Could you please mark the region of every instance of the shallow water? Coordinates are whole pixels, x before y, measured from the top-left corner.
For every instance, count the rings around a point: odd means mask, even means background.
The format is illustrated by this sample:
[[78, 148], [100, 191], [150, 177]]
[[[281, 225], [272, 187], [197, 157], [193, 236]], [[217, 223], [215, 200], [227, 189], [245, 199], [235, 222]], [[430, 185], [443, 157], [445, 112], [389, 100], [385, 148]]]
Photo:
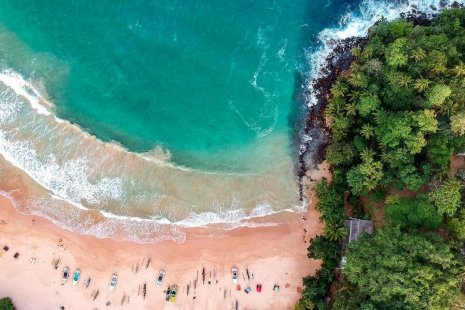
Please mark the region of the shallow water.
[[[138, 240], [182, 239], [181, 228], [217, 223], [232, 227], [249, 223], [247, 219], [266, 216], [279, 212], [301, 210], [294, 169], [300, 140], [296, 135], [304, 104], [312, 104], [311, 82], [331, 47], [331, 40], [366, 33], [368, 27], [382, 16], [392, 19], [408, 9], [404, 2], [366, 1], [272, 1], [237, 2], [225, 1], [157, 1], [149, 4], [145, 1], [49, 1], [45, 4], [39, 1], [0, 0], [0, 132], [0, 154], [43, 190], [34, 197], [29, 197], [22, 208], [28, 212], [45, 216], [64, 227], [104, 237]], [[431, 3], [439, 6], [439, 1], [416, 1], [421, 10], [428, 10]], [[297, 100], [302, 93], [306, 95], [306, 102]]]

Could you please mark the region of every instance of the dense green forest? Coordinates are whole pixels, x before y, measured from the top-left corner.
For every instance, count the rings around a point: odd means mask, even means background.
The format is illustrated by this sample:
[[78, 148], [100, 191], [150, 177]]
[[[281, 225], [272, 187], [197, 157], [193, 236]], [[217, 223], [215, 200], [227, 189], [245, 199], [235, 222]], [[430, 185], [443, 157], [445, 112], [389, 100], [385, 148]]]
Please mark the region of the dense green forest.
[[[333, 168], [333, 182], [320, 182], [315, 188], [320, 201], [317, 206], [325, 225], [324, 235], [315, 237], [308, 250], [308, 257], [323, 260], [322, 268], [316, 275], [305, 278], [302, 298], [295, 309], [436, 309], [465, 308], [465, 299], [462, 293], [464, 276], [465, 207], [464, 202], [465, 167], [463, 157], [454, 155], [465, 152], [465, 9], [450, 9], [443, 12], [429, 23], [417, 25], [404, 19], [379, 23], [371, 28], [365, 46], [352, 51], [355, 57], [349, 70], [342, 72], [333, 85], [326, 108], [325, 115], [332, 134], [332, 142], [326, 150], [326, 158]], [[348, 213], [354, 216], [375, 221], [375, 232], [371, 236], [366, 234], [342, 250], [342, 243], [347, 233], [344, 223]], [[346, 263], [336, 278], [343, 250]]]

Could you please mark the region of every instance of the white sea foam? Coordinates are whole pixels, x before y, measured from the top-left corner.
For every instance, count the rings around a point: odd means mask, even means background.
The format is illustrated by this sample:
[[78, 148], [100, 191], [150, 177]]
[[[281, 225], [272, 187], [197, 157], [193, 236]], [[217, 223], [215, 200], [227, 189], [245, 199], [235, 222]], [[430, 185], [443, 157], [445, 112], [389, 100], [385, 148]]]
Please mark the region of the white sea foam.
[[27, 99], [30, 103], [33, 108], [40, 114], [46, 115], [50, 115], [51, 113], [43, 103], [47, 103], [48, 101], [40, 95], [37, 89], [36, 89], [20, 75], [10, 70], [5, 71], [0, 73], [0, 81], [13, 90], [17, 94]]

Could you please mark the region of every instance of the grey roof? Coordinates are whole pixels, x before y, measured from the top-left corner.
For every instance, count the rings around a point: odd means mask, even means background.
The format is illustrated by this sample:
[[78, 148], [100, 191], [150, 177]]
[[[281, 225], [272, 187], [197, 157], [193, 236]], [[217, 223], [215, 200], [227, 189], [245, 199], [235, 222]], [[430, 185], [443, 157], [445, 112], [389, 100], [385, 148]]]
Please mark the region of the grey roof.
[[[344, 241], [343, 246], [345, 252], [347, 245], [352, 241], [357, 240], [362, 233], [366, 233], [371, 234], [373, 233], [374, 229], [373, 221], [367, 220], [363, 220], [355, 218], [351, 218], [346, 220], [345, 224], [348, 230], [348, 234]], [[343, 269], [346, 263], [346, 257], [344, 253], [339, 267]]]
[[347, 243], [349, 243], [354, 240], [357, 240], [361, 234], [365, 232], [369, 234], [372, 234], [374, 229], [373, 225], [373, 221], [368, 220], [364, 220], [353, 218], [351, 218], [345, 222], [348, 229], [348, 238]]

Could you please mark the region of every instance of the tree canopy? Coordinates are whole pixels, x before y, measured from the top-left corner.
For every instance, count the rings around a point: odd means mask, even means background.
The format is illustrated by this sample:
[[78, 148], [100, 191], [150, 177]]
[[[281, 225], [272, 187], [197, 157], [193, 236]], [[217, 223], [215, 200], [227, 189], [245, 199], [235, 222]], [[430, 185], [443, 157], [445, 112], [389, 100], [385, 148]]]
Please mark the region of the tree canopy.
[[445, 241], [435, 234], [403, 233], [397, 229], [385, 229], [377, 231], [373, 236], [366, 236], [350, 244], [347, 254], [347, 262], [344, 272], [347, 278], [348, 282], [358, 287], [357, 296], [363, 295], [364, 297], [361, 303], [371, 304], [376, 309], [448, 309], [459, 290], [459, 276], [461, 272], [461, 265]]
[[[417, 25], [402, 19], [391, 22], [383, 21], [370, 29], [366, 45], [354, 53], [357, 57], [347, 72], [339, 76], [331, 91], [331, 97], [325, 113], [331, 120], [333, 140], [327, 152], [328, 159], [331, 164], [347, 172], [346, 177], [351, 191], [357, 195], [365, 194], [379, 186], [395, 183], [398, 187], [416, 190], [431, 179], [433, 173], [448, 164], [451, 154], [456, 153], [465, 142], [461, 137], [465, 135], [465, 34], [465, 9], [453, 9], [442, 12], [439, 17], [433, 20], [431, 25]], [[346, 159], [340, 152], [344, 150], [348, 150]]]
[[11, 299], [9, 298], [2, 298], [4, 299], [0, 299], [0, 310], [15, 310], [15, 308]]

